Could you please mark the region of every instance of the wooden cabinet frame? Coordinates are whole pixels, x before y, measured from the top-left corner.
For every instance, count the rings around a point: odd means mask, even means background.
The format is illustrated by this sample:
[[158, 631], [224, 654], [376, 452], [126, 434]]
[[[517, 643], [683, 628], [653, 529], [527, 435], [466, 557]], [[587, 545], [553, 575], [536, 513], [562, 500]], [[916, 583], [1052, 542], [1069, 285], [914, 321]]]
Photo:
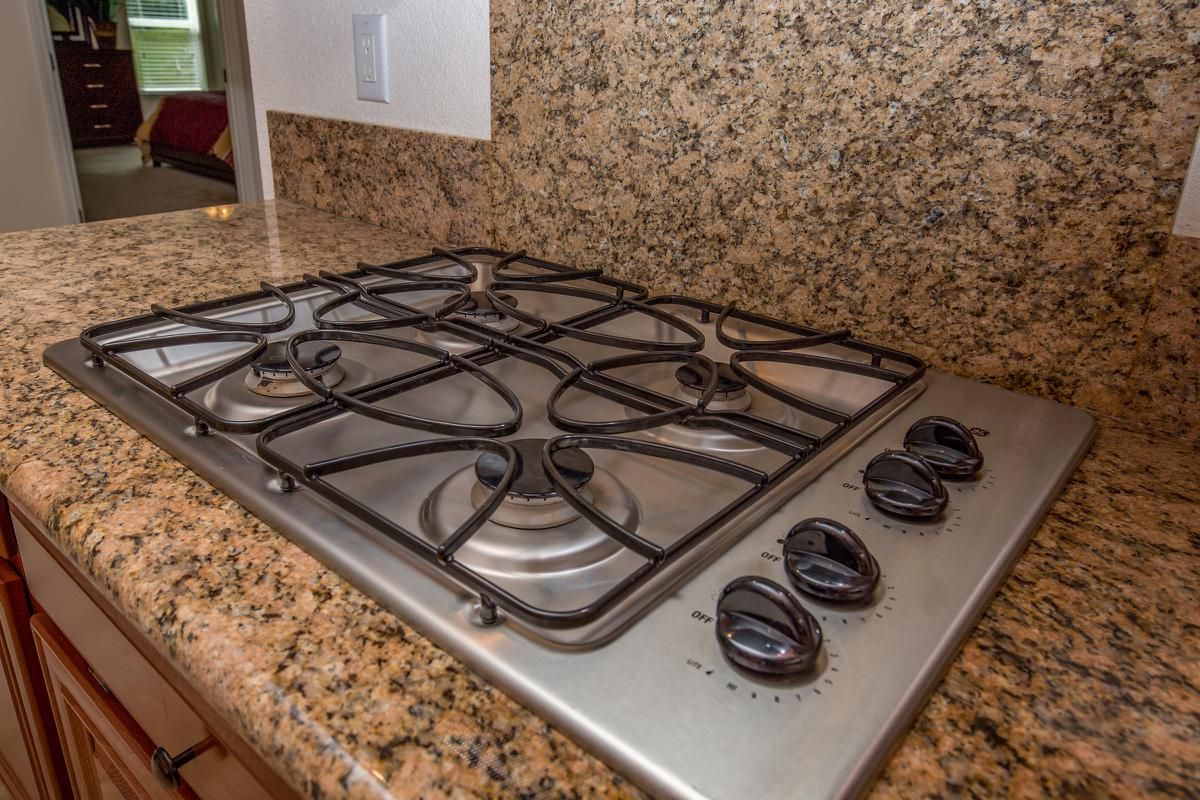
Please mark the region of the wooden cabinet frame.
[[[120, 638], [144, 661], [145, 667], [172, 689], [194, 717], [201, 721], [219, 747], [216, 756], [201, 756], [206, 762], [231, 756], [259, 787], [246, 795], [261, 796], [262, 792], [278, 800], [292, 800], [299, 796], [205, 699], [171, 663], [167, 661], [133, 625], [111, 605], [90, 580], [63, 554], [50, 542], [45, 533], [17, 503], [10, 503], [18, 545], [27, 550], [25, 565], [33, 582], [34, 564], [41, 564], [40, 570], [44, 573], [50, 563], [62, 576], [64, 592], [68, 586], [77, 599], [72, 601], [90, 606], [105, 627], [111, 622], [113, 635]], [[115, 696], [107, 696], [132, 721], [135, 729], [150, 740], [144, 729]], [[39, 614], [44, 620], [39, 625], [39, 636], [46, 632], [48, 624], [59, 630], [48, 615]], [[66, 714], [60, 707], [45, 709], [43, 719], [50, 721], [52, 715]], [[37, 604], [37, 586], [31, 585], [35, 610], [43, 611]], [[73, 745], [88, 741], [73, 738], [64, 742], [64, 748]], [[78, 654], [68, 636], [68, 634], [57, 634]], [[102, 759], [107, 755], [92, 749], [93, 758]], [[84, 710], [81, 702], [77, 702], [71, 714]], [[149, 770], [147, 757], [138, 763]], [[61, 602], [60, 592], [55, 592], [55, 602]], [[94, 681], [96, 677], [89, 668], [87, 673]], [[85, 666], [88, 661], [79, 655], [80, 660]], [[88, 735], [96, 737], [98, 731], [91, 731]], [[40, 641], [41, 652], [48, 652]], [[196, 767], [187, 767], [191, 770], [201, 766], [198, 760]], [[28, 652], [34, 654], [32, 642]], [[105, 680], [101, 669], [99, 680]], [[48, 635], [41, 638], [52, 640]], [[47, 600], [48, 607], [54, 605]]]
[[51, 699], [52, 710], [75, 796], [80, 800], [105, 800], [114, 796], [129, 800], [197, 800], [194, 794], [184, 781], [173, 790], [159, 784], [149, 766], [154, 744], [137, 723], [92, 674], [87, 664], [47, 615], [38, 613], [31, 620], [35, 643]]
[[[23, 581], [7, 561], [0, 560], [0, 681], [0, 691], [7, 691], [15, 710], [15, 722], [24, 741], [26, 754], [33, 771], [34, 793], [28, 800], [64, 800], [70, 796], [65, 784], [63, 766], [49, 721], [49, 705], [40, 671], [35, 667], [34, 648], [29, 626], [30, 610]], [[0, 753], [0, 781], [10, 788], [18, 800], [22, 800], [26, 793], [11, 764]]]
[[17, 557], [17, 546], [8, 501], [0, 492], [0, 558], [12, 561]]

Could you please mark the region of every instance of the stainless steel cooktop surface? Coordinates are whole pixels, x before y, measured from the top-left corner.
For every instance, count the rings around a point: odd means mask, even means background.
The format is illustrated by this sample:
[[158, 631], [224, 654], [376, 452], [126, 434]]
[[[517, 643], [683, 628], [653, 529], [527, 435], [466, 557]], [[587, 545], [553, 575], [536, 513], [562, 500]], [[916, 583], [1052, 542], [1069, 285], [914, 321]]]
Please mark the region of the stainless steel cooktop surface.
[[863, 790], [922, 704], [1092, 440], [1093, 420], [1078, 410], [927, 370], [920, 359], [855, 338], [680, 297], [652, 297], [635, 285], [528, 257], [478, 248], [310, 277], [299, 283], [98, 325], [44, 354], [52, 368], [446, 649], [657, 795], [701, 798], [851, 796]]

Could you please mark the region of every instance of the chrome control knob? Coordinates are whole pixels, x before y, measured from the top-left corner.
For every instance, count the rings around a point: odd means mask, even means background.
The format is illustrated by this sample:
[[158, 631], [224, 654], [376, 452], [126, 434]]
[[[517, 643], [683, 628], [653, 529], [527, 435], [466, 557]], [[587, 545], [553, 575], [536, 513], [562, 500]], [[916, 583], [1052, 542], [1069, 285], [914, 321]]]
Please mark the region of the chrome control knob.
[[792, 584], [801, 592], [823, 600], [841, 603], [860, 603], [872, 597], [880, 577], [880, 566], [861, 540], [851, 529], [836, 521], [824, 518], [811, 518], [800, 522], [791, 529], [784, 541], [783, 550], [784, 565]]
[[910, 427], [904, 439], [904, 445], [906, 450], [925, 459], [941, 477], [963, 479], [975, 475], [983, 465], [983, 456], [973, 435], [962, 423], [947, 417], [931, 416], [919, 420]]
[[945, 509], [948, 503], [948, 494], [939, 477], [931, 465], [919, 456], [904, 450], [891, 450], [879, 454], [869, 462], [864, 472], [864, 487], [867, 495], [876, 507], [890, 514], [913, 519], [932, 519], [938, 517]]
[[805, 610], [789, 591], [768, 579], [756, 576], [744, 576], [729, 583], [720, 594], [717, 605], [716, 632], [719, 645], [725, 656], [738, 667], [760, 676], [779, 678], [800, 675], [811, 669], [817, 658], [822, 644], [822, 632], [815, 618]]

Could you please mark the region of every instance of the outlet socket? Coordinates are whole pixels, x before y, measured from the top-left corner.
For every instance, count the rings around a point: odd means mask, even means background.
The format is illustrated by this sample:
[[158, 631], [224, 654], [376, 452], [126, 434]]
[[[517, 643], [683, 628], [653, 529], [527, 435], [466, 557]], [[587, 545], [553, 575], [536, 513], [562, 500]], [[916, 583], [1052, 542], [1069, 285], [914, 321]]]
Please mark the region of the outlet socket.
[[390, 102], [388, 61], [387, 56], [387, 18], [385, 14], [353, 14], [355, 76], [357, 92], [357, 97], [362, 100], [386, 103]]

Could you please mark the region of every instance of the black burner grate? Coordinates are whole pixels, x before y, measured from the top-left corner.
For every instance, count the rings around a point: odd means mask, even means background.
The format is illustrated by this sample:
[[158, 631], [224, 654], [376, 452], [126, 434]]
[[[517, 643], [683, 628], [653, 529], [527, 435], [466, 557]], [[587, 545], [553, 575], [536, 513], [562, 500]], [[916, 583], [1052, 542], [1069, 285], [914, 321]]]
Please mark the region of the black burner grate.
[[[296, 324], [295, 295], [318, 288], [333, 295], [312, 312], [314, 326], [321, 329], [364, 332], [383, 332], [430, 324], [449, 316], [471, 300], [471, 282], [480, 279], [478, 267], [468, 259], [474, 255], [496, 260], [492, 268], [511, 272], [514, 264], [531, 271], [529, 280], [587, 281], [594, 286], [606, 287], [611, 294], [592, 288], [587, 291], [605, 307], [624, 297], [644, 298], [647, 292], [634, 284], [602, 276], [598, 270], [580, 271], [526, 256], [523, 252], [507, 253], [486, 248], [468, 248], [453, 251], [435, 250], [431, 255], [383, 265], [359, 264], [356, 270], [341, 274], [326, 272], [305, 275], [302, 281], [282, 286], [261, 282], [260, 290], [173, 309], [154, 304], [150, 314], [92, 326], [82, 333], [79, 340], [93, 354], [95, 365], [110, 364], [194, 417], [199, 431], [215, 430], [232, 433], [257, 433], [284, 419], [322, 405], [323, 397], [315, 397], [314, 402], [251, 421], [225, 418], [189, 395], [227, 376], [247, 368], [263, 354], [271, 341], [268, 334], [283, 333]], [[128, 354], [202, 344], [245, 344], [248, 348], [209, 370], [175, 383], [166, 383], [124, 356]], [[220, 313], [262, 301], [276, 301], [279, 309], [266, 312], [268, 322], [228, 321], [217, 317]], [[447, 291], [451, 296], [436, 309], [423, 310], [403, 302], [403, 296], [432, 291]], [[353, 307], [376, 315], [368, 320], [335, 320], [332, 315], [340, 308]], [[162, 335], [152, 332], [156, 325], [165, 321], [207, 332]], [[461, 319], [482, 349], [496, 332]], [[445, 276], [429, 273], [448, 261], [457, 274]], [[349, 397], [366, 393], [377, 387], [375, 383], [348, 390]], [[372, 277], [392, 279], [387, 283], [367, 283]], [[576, 316], [581, 319], [596, 314], [602, 307]], [[545, 333], [534, 333], [533, 338], [548, 338]], [[385, 383], [397, 376], [384, 376]]]
[[[323, 272], [282, 288], [263, 284], [258, 292], [173, 310], [154, 306], [151, 315], [89, 328], [80, 338], [100, 363], [110, 363], [195, 417], [197, 424], [235, 433], [257, 433], [257, 454], [280, 473], [282, 486], [304, 484], [478, 594], [489, 616], [497, 606], [526, 621], [549, 627], [575, 627], [593, 622], [857, 425], [884, 408], [921, 378], [925, 364], [913, 356], [857, 340], [847, 331], [826, 332], [678, 296], [650, 297], [638, 286], [604, 277], [598, 270], [574, 270], [518, 254], [472, 248], [384, 265], [364, 265], [345, 275]], [[502, 439], [519, 431], [524, 413], [517, 395], [485, 367], [513, 357], [548, 371], [557, 381], [546, 402], [547, 419], [563, 433], [545, 440], [541, 453], [544, 472], [561, 497], [605, 535], [641, 560], [619, 581], [587, 605], [566, 611], [541, 608], [458, 560], [456, 554], [494, 513], [513, 483], [517, 452]], [[745, 486], [730, 502], [664, 546], [607, 516], [558, 466], [554, 454], [570, 448], [624, 451], [718, 473]], [[477, 509], [439, 544], [429, 542], [338, 487], [332, 477], [367, 466], [454, 451], [492, 453], [508, 465]], [[195, 390], [248, 367], [269, 348], [269, 334], [291, 331], [298, 315], [294, 296], [314, 289], [331, 295], [311, 312], [312, 324], [286, 336], [286, 356], [298, 380], [314, 393], [310, 403], [261, 420], [242, 422], [220, 418], [190, 396]], [[289, 435], [347, 412], [435, 437], [382, 447], [304, 463], [285, 454], [275, 443]], [[422, 366], [341, 392], [304, 371], [297, 349], [308, 342], [362, 345], [404, 351], [424, 358]], [[509, 408], [509, 418], [487, 424], [432, 419], [383, 407], [380, 402], [454, 376], [468, 376]], [[715, 335], [733, 374], [751, 388], [828, 424], [820, 431], [801, 430], [744, 411], [710, 409], [721, 371], [705, 353], [705, 334], [669, 308], [681, 306], [706, 325], [715, 318]], [[802, 366], [866, 376], [890, 386], [873, 401], [852, 413], [837, 410], [777, 386], [750, 365], [765, 363]], [[783, 455], [783, 465], [768, 473], [724, 456], [623, 435], [672, 425], [726, 431]], [[124, 357], [128, 353], [210, 343], [244, 344], [244, 351], [198, 374], [168, 386]], [[624, 368], [672, 363], [703, 379], [690, 402], [632, 382], [616, 373]], [[637, 411], [637, 415], [607, 420], [574, 420], [561, 409], [564, 394], [586, 391]], [[457, 315], [479, 283], [496, 309], [526, 324], [526, 331], [501, 332]], [[593, 309], [562, 320], [543, 319], [511, 299], [520, 292], [590, 301]], [[636, 316], [650, 321], [675, 340], [639, 339], [605, 332], [598, 327]], [[407, 329], [452, 336], [478, 346], [462, 355], [398, 335]], [[233, 323], [212, 315], [255, 301], [273, 306], [261, 322]], [[618, 349], [618, 355], [585, 361], [570, 352], [571, 340]], [[728, 331], [733, 320], [779, 333], [774, 339], [740, 339]], [[135, 334], [163, 321], [201, 330], [172, 335]], [[444, 291], [449, 297], [430, 309], [412, 304], [412, 295]], [[372, 314], [369, 320], [338, 321], [335, 312], [348, 306]], [[491, 257], [491, 282], [487, 284], [470, 256]], [[832, 345], [857, 354], [861, 360], [834, 358], [820, 351]]]

